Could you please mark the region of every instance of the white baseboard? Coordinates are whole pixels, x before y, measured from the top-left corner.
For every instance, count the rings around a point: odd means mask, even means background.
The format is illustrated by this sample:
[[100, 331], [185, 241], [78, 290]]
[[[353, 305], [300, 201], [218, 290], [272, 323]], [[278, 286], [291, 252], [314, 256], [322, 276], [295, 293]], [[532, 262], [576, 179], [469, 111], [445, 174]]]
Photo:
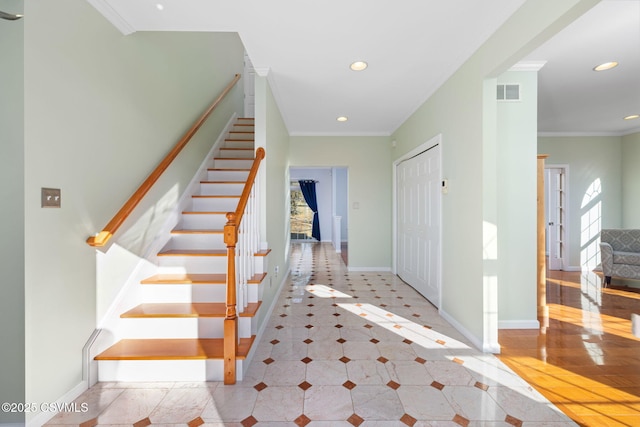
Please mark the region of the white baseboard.
[[[246, 362], [243, 366], [245, 370], [251, 365], [255, 352], [268, 324], [272, 314], [277, 304], [280, 295], [288, 278], [289, 278], [290, 268], [282, 275], [282, 279], [272, 301], [272, 303], [268, 309], [263, 321], [258, 330], [254, 342], [254, 344], [251, 349], [245, 360]], [[243, 376], [244, 378], [244, 371]]]
[[[48, 408], [52, 409], [57, 406], [62, 407], [66, 404], [70, 404], [88, 389], [87, 383], [83, 381], [55, 401], [53, 405], [48, 405]], [[26, 422], [26, 427], [40, 427], [58, 413], [53, 411], [51, 412], [41, 412], [37, 415]]]
[[504, 321], [498, 321], [498, 329], [540, 329], [540, 324], [538, 320], [506, 320]]
[[469, 331], [461, 324], [454, 318], [444, 310], [440, 309], [439, 313], [442, 317], [471, 342], [473, 346], [485, 353], [500, 354], [500, 346], [497, 342], [493, 343], [489, 342], [484, 342], [476, 336]]

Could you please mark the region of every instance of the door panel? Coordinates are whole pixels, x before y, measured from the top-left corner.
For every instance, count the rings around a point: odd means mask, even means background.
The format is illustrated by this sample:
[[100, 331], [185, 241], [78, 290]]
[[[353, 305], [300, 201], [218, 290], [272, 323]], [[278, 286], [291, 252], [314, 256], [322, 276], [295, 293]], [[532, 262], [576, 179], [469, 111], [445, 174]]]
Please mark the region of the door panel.
[[546, 227], [547, 242], [548, 264], [549, 270], [562, 270], [564, 263], [564, 242], [566, 211], [565, 213], [566, 199], [566, 176], [563, 168], [557, 168], [551, 167], [546, 169], [546, 199], [547, 197], [546, 209], [547, 229]]
[[440, 160], [440, 151], [438, 145], [428, 150], [399, 164], [397, 168], [398, 244], [398, 275], [438, 307], [440, 301], [440, 172], [439, 168]]

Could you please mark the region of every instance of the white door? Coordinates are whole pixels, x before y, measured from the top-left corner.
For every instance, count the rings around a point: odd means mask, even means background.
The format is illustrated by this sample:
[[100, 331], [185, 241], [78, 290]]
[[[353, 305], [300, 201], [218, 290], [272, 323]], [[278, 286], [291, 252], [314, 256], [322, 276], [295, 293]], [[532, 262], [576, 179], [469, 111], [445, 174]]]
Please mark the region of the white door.
[[397, 165], [397, 256], [397, 275], [418, 291], [437, 307], [440, 303], [440, 209], [441, 185], [440, 172], [440, 149], [438, 144], [413, 157], [403, 161]]
[[549, 270], [562, 270], [564, 263], [564, 244], [566, 209], [566, 177], [564, 168], [550, 167], [546, 169], [545, 183], [546, 181], [546, 228], [548, 263]]
[[251, 118], [255, 116], [255, 70], [249, 57], [245, 51], [244, 58], [244, 74], [243, 78], [244, 82], [244, 117]]

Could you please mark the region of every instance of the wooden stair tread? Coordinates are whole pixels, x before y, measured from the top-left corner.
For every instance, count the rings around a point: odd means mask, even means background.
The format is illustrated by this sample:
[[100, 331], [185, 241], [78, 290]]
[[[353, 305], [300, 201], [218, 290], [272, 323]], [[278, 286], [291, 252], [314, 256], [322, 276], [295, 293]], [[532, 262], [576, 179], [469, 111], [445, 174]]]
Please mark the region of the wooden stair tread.
[[[220, 303], [143, 303], [122, 314], [120, 318], [224, 318], [226, 313], [226, 303], [218, 302]], [[254, 317], [261, 304], [261, 302], [248, 304], [244, 312], [237, 315], [240, 317]]]
[[[158, 256], [227, 256], [227, 249], [170, 249], [158, 253]], [[255, 253], [254, 256], [262, 257], [268, 255], [272, 249], [262, 250]]]
[[158, 256], [227, 256], [227, 249], [172, 249], [170, 250], [166, 250], [159, 253], [158, 252]]
[[216, 230], [214, 229], [175, 229], [171, 231], [171, 234], [223, 234], [223, 230], [221, 229]]
[[[151, 276], [141, 281], [142, 284], [191, 284], [195, 285], [204, 284], [226, 284], [226, 274], [156, 274], [158, 275]], [[247, 282], [251, 284], [258, 284], [262, 282], [266, 276], [267, 273], [259, 273], [261, 274], [256, 274]]]
[[[223, 359], [223, 350], [224, 346], [223, 339], [126, 339], [118, 342], [97, 356], [94, 360], [190, 360]], [[243, 338], [239, 339], [237, 358], [241, 360], [245, 359], [256, 336], [249, 338]]]
[[183, 211], [182, 214], [189, 215], [207, 214], [210, 215], [225, 215], [229, 212], [227, 211]]

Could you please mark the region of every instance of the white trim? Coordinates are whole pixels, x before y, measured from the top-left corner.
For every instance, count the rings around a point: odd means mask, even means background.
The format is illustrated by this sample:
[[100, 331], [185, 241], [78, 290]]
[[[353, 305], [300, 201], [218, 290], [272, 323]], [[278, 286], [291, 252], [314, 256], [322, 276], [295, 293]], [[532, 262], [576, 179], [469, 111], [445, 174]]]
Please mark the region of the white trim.
[[[83, 381], [74, 387], [57, 400], [52, 405], [48, 406], [52, 409], [56, 407], [63, 407], [64, 404], [70, 404], [88, 389], [87, 383]], [[26, 426], [29, 427], [40, 427], [52, 418], [59, 412], [53, 411], [51, 412], [41, 412], [33, 418], [27, 421]]]
[[392, 271], [390, 267], [348, 267], [348, 271], [351, 272], [378, 272], [376, 271], [385, 272], [390, 272]]
[[513, 71], [517, 72], [526, 71], [539, 71], [548, 62], [544, 60], [542, 61], [521, 61], [513, 65], [508, 71]]
[[303, 132], [291, 131], [289, 136], [313, 136], [336, 137], [342, 137], [340, 136], [349, 137], [387, 137], [391, 136], [391, 133], [385, 132]]
[[257, 75], [261, 77], [266, 77], [269, 75], [270, 71], [270, 67], [253, 67], [254, 70]]
[[598, 132], [576, 131], [539, 131], [537, 134], [538, 137], [586, 137], [609, 136], [625, 136], [636, 133], [640, 132], [640, 127], [623, 131], [607, 132]]
[[[246, 371], [251, 364], [258, 347], [258, 345], [269, 323], [272, 314], [277, 304], [280, 295], [285, 285], [289, 278], [290, 268], [282, 275], [282, 280], [272, 300], [272, 302], [263, 319], [264, 319], [257, 332], [251, 348], [244, 361], [242, 375], [243, 379]], [[266, 276], [264, 280], [268, 280]], [[263, 283], [261, 286], [265, 286]]]
[[128, 35], [133, 33], [137, 30], [118, 13], [111, 6], [108, 1], [104, 0], [86, 0], [101, 14], [124, 35]]
[[540, 322], [537, 320], [505, 320], [503, 321], [498, 321], [498, 329], [540, 329]]
[[469, 331], [453, 317], [443, 310], [439, 310], [439, 315], [450, 324], [464, 336], [470, 341], [473, 346], [485, 353], [500, 354], [500, 348], [499, 344], [495, 343], [488, 343], [484, 342], [477, 337]]

